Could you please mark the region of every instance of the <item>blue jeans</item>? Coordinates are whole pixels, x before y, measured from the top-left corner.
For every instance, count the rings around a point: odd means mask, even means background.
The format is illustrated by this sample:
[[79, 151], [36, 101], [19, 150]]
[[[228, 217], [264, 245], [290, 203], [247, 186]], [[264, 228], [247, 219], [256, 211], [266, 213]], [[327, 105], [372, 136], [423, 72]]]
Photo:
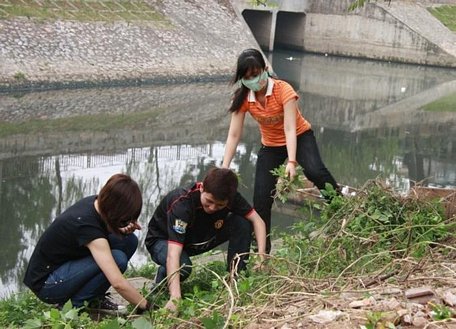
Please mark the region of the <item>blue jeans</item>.
[[[89, 302], [92, 300], [103, 297], [111, 285], [104, 274], [98, 266], [92, 256], [88, 256], [84, 258], [70, 261], [63, 264], [48, 276], [43, 287], [37, 295], [42, 301], [51, 304], [62, 304], [71, 299], [73, 307], [79, 307], [83, 306], [85, 301]], [[135, 252], [138, 245], [138, 238], [133, 233], [121, 238], [110, 234], [108, 239], [113, 257], [121, 272], [125, 272], [129, 260]]]
[[[227, 264], [228, 262], [227, 270], [230, 271], [232, 266], [232, 262], [236, 254], [246, 254], [239, 257], [239, 263], [236, 268], [238, 272], [245, 269], [252, 238], [252, 223], [243, 217], [232, 213], [227, 216], [221, 229], [219, 229], [207, 245], [202, 248], [195, 249], [190, 246], [184, 246], [180, 260], [180, 278], [182, 282], [191, 274], [192, 268], [191, 256], [197, 255], [213, 249], [224, 242], [229, 241], [228, 247]], [[159, 283], [167, 277], [166, 266], [168, 247], [168, 240], [157, 240], [148, 250], [151, 255], [152, 260], [159, 265], [156, 277], [156, 283]]]
[[[255, 209], [264, 221], [266, 226], [267, 240], [266, 250], [269, 254], [271, 247], [270, 233], [271, 227], [271, 210], [273, 202], [273, 196], [275, 192], [275, 188], [278, 178], [270, 172], [284, 163], [288, 156], [286, 146], [274, 147], [268, 147], [263, 145], [259, 151], [256, 166], [253, 201]], [[303, 169], [303, 174], [321, 190], [325, 189], [325, 184], [329, 183], [338, 191], [338, 185], [333, 177], [322, 161], [312, 129], [297, 136], [297, 143], [296, 160]]]

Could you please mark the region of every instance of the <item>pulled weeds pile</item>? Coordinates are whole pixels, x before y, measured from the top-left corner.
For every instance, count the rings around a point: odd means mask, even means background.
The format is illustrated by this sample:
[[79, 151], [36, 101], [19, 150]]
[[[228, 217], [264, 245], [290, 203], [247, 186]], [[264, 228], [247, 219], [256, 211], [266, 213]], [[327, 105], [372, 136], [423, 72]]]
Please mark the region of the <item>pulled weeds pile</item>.
[[[379, 181], [370, 181], [353, 196], [347, 197], [336, 195], [335, 191], [327, 190], [332, 199], [330, 203], [308, 205], [302, 209], [303, 220], [293, 227], [293, 232], [282, 236], [282, 244], [257, 270], [246, 273], [236, 280], [221, 277], [215, 270], [208, 267], [197, 270], [199, 282], [195, 280], [189, 284], [194, 287], [181, 304], [179, 318], [175, 317], [173, 327], [182, 328], [343, 328], [448, 328], [455, 326], [456, 302], [456, 250], [454, 246], [455, 218], [446, 218], [443, 200], [424, 200], [416, 195], [401, 196]], [[193, 308], [193, 313], [185, 314], [189, 307]], [[207, 285], [201, 284], [202, 279]]]

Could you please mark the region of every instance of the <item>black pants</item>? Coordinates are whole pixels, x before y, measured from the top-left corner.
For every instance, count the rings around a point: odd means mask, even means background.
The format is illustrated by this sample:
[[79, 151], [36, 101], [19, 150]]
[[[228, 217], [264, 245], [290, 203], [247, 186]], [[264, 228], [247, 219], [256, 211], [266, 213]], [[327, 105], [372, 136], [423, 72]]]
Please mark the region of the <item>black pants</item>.
[[[266, 249], [268, 254], [271, 249], [270, 231], [271, 229], [271, 211], [276, 183], [278, 178], [271, 173], [272, 170], [280, 166], [288, 158], [286, 146], [272, 147], [262, 146], [259, 151], [257, 159], [253, 201], [255, 209], [264, 221], [266, 225], [267, 240]], [[322, 161], [312, 129], [300, 135], [297, 138], [297, 145], [296, 160], [303, 169], [304, 175], [320, 189], [324, 189], [326, 183], [331, 184], [337, 190], [339, 186], [333, 177]]]

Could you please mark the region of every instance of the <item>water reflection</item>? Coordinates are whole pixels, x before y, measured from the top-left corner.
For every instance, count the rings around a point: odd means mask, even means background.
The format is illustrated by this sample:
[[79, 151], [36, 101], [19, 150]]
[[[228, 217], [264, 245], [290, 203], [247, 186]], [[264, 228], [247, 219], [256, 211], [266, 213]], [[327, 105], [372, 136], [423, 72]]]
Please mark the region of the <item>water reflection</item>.
[[[38, 237], [58, 213], [82, 197], [96, 192], [115, 172], [125, 172], [133, 176], [141, 186], [145, 202], [140, 221], [144, 227], [161, 197], [173, 188], [201, 178], [210, 165], [221, 163], [229, 118], [225, 110], [228, 106], [230, 89], [226, 83], [195, 84], [56, 91], [16, 95], [0, 94], [0, 121], [15, 124], [19, 122], [20, 133], [0, 134], [0, 184], [0, 237], [3, 247], [0, 251], [0, 297], [20, 289], [24, 270]], [[454, 146], [456, 139], [456, 112], [426, 112], [421, 107], [437, 98], [455, 94], [456, 72], [452, 70], [344, 59], [287, 52], [275, 52], [270, 58], [278, 75], [292, 82], [299, 92], [301, 109], [312, 123], [324, 161], [339, 182], [355, 186], [361, 186], [369, 179], [381, 176], [399, 188], [406, 190], [413, 181], [422, 181], [427, 185], [456, 186], [456, 154]], [[247, 120], [243, 141], [232, 163], [241, 174], [244, 194], [251, 200], [256, 152], [259, 146], [258, 132], [253, 121]], [[39, 122], [57, 120], [62, 117], [73, 117], [50, 129], [44, 128], [32, 134], [26, 132]], [[283, 229], [296, 219], [275, 213], [273, 223]], [[136, 264], [142, 264], [150, 258], [142, 245], [132, 260]], [[138, 235], [143, 242], [145, 230]]]
[[453, 146], [456, 138], [456, 103], [450, 108], [439, 108], [437, 113], [423, 110], [426, 105], [441, 98], [451, 96], [456, 97], [456, 70], [452, 69], [371, 61], [349, 58], [325, 56], [278, 50], [267, 55], [276, 74], [290, 82], [298, 91], [301, 98], [300, 106], [305, 117], [309, 119], [318, 134], [318, 139], [324, 159], [339, 181], [350, 185], [359, 186], [377, 174], [389, 179], [399, 188], [406, 189], [410, 184], [409, 180], [423, 182], [428, 185], [455, 186], [456, 156]]
[[[71, 154], [31, 157], [20, 157], [1, 161], [2, 182], [0, 186], [1, 194], [0, 205], [2, 221], [1, 236], [4, 247], [1, 251], [0, 256], [3, 265], [1, 274], [2, 294], [17, 290], [25, 269], [27, 262], [40, 235], [56, 215], [84, 196], [95, 194], [113, 173], [122, 172], [128, 173], [138, 181], [144, 196], [144, 207], [139, 221], [145, 229], [148, 220], [162, 196], [170, 190], [182, 185], [187, 185], [197, 179], [201, 179], [203, 174], [223, 156], [223, 143], [218, 143], [199, 145], [173, 145], [135, 148], [109, 153]], [[143, 264], [148, 260], [148, 255], [143, 246], [135, 255], [132, 263]], [[146, 230], [138, 233], [142, 246], [144, 241]], [[240, 154], [246, 152], [241, 147]]]

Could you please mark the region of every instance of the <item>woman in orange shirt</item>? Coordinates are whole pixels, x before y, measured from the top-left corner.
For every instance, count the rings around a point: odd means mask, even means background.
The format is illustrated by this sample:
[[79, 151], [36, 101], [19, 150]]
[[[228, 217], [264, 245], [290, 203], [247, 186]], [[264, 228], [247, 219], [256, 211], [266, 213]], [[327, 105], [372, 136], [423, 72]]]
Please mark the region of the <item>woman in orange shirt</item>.
[[229, 168], [242, 134], [246, 111], [258, 122], [261, 134], [262, 146], [258, 152], [253, 199], [254, 207], [260, 216], [265, 222], [268, 236], [267, 243], [267, 250], [269, 254], [271, 247], [270, 239], [271, 217], [271, 211], [273, 200], [273, 193], [278, 178], [270, 172], [284, 163], [287, 158], [286, 172], [291, 179], [296, 175], [296, 166], [301, 164], [305, 176], [320, 189], [325, 189], [325, 184], [329, 182], [337, 191], [339, 188], [337, 183], [322, 161], [310, 123], [301, 114], [297, 100], [299, 96], [287, 82], [271, 78], [268, 73], [266, 63], [260, 51], [253, 49], [246, 49], [238, 56], [236, 72], [232, 80], [232, 84], [238, 84], [239, 88], [234, 92], [232, 104], [229, 109], [231, 113], [231, 121], [227, 139], [222, 167]]

